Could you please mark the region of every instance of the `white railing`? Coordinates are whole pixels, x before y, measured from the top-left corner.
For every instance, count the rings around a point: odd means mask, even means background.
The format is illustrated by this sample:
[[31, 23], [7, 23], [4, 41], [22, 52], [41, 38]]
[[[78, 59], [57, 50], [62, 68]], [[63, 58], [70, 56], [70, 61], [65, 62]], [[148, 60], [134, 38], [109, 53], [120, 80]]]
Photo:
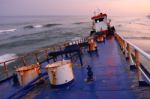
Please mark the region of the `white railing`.
[[[141, 49], [130, 42], [126, 40], [121, 36], [119, 34], [115, 33], [115, 36], [122, 50], [125, 55], [126, 57], [127, 55], [128, 60], [130, 65], [135, 65], [135, 66], [137, 69], [137, 77], [139, 81], [143, 81], [143, 76], [144, 78], [144, 79], [149, 85], [150, 83], [150, 79], [149, 75], [150, 71], [149, 70], [145, 68], [147, 72], [147, 74], [141, 67], [140, 58], [139, 58], [141, 54], [145, 60], [149, 62], [150, 62], [150, 56], [149, 54], [145, 52]], [[134, 58], [133, 60], [132, 56], [133, 54]], [[134, 59], [134, 63], [132, 62]], [[150, 64], [146, 64], [149, 65], [150, 68]], [[131, 49], [132, 47], [132, 51]]]

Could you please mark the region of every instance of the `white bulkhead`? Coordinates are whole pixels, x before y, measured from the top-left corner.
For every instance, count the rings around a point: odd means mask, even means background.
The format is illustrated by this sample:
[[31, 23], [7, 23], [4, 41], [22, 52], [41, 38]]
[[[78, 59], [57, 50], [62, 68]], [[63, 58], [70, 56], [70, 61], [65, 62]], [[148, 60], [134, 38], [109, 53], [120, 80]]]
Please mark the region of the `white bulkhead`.
[[95, 23], [95, 28], [96, 32], [104, 31], [107, 30], [107, 24], [103, 21]]
[[104, 31], [108, 30], [108, 27], [107, 22], [108, 24], [107, 19], [107, 15], [102, 13], [99, 13], [99, 14], [92, 17], [91, 19], [93, 20], [94, 24], [93, 23], [95, 31], [98, 32]]
[[46, 67], [49, 77], [50, 83], [52, 85], [60, 85], [65, 84], [73, 80], [74, 78], [72, 67], [72, 64], [70, 60], [64, 60], [62, 61], [58, 61], [51, 64], [48, 64]]

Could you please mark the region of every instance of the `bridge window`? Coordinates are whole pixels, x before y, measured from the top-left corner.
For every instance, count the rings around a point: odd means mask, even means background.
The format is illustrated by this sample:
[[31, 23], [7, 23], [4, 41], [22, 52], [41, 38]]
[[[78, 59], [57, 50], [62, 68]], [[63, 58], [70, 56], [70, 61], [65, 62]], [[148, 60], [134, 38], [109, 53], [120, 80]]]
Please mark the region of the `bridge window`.
[[95, 19], [95, 23], [99, 23], [99, 22], [103, 21], [104, 18], [98, 18], [100, 19]]

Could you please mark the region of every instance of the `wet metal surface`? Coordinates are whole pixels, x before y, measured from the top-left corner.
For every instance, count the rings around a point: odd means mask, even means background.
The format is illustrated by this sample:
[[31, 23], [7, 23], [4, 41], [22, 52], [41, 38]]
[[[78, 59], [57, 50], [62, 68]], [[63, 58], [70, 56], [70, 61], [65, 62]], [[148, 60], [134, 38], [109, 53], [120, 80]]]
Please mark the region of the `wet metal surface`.
[[[53, 88], [50, 86], [49, 79], [44, 80], [44, 83], [38, 84], [29, 92], [22, 98], [25, 99], [79, 99], [130, 99], [150, 99], [150, 94], [149, 96], [150, 88], [148, 87], [138, 87], [138, 83], [136, 75], [136, 73], [130, 70], [129, 66], [126, 61], [125, 58], [119, 48], [117, 43], [114, 39], [110, 39], [103, 43], [97, 43], [97, 49], [98, 49], [97, 53], [93, 52], [94, 53], [90, 54], [85, 50], [81, 51], [85, 54], [82, 55], [83, 62], [83, 66], [81, 66], [79, 59], [75, 62], [73, 68], [74, 76], [74, 80], [70, 85], [59, 88]], [[9, 81], [0, 84], [0, 97], [1, 99], [5, 99], [13, 93], [19, 90], [21, 87], [17, 86], [13, 86], [13, 85], [12, 81], [7, 80]], [[87, 67], [89, 64], [91, 68], [92, 67], [94, 81], [92, 80], [91, 82], [87, 82]], [[46, 71], [45, 66], [49, 63], [47, 62], [46, 62], [42, 64], [41, 71], [42, 73]], [[62, 59], [62, 57], [59, 57], [57, 61]], [[52, 60], [48, 62], [52, 63], [54, 61]], [[49, 76], [47, 74], [46, 78]]]
[[[34, 89], [25, 96], [24, 99], [51, 99], [101, 99], [135, 99], [137, 98], [135, 92], [132, 90], [133, 78], [135, 78], [135, 74], [130, 71], [127, 63], [125, 59], [122, 55], [120, 50], [115, 40], [111, 39], [112, 40], [106, 40], [105, 44], [103, 43], [98, 43], [98, 54], [94, 53], [93, 52], [90, 56], [88, 52], [84, 52], [84, 55], [82, 56], [83, 60], [83, 66], [77, 66], [80, 64], [79, 61], [75, 63], [73, 67], [75, 78], [74, 82], [71, 84], [62, 88], [53, 89], [48, 82], [48, 80], [46, 80], [44, 84], [39, 85], [38, 87]], [[87, 71], [86, 69], [89, 64], [91, 66], [93, 71], [94, 81], [90, 82], [86, 82], [87, 75]]]

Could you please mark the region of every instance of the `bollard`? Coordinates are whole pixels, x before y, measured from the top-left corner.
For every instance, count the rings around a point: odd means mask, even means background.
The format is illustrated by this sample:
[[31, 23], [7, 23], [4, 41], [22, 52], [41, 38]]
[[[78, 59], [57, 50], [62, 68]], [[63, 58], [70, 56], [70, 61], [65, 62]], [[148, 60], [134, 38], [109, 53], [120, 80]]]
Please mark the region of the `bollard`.
[[17, 74], [19, 81], [20, 85], [23, 86], [27, 85], [29, 83], [39, 76], [40, 72], [41, 74], [40, 70], [40, 66], [37, 64], [32, 64], [32, 65], [20, 67], [16, 69]]
[[96, 51], [97, 49], [97, 45], [93, 38], [91, 40], [90, 38], [88, 42], [89, 46], [89, 51]]
[[58, 61], [51, 64], [49, 64], [46, 66], [46, 70], [47, 70], [50, 82], [50, 84], [54, 87], [70, 83], [71, 82], [74, 80], [74, 77], [72, 69], [72, 64], [71, 60], [64, 60], [62, 61]]

